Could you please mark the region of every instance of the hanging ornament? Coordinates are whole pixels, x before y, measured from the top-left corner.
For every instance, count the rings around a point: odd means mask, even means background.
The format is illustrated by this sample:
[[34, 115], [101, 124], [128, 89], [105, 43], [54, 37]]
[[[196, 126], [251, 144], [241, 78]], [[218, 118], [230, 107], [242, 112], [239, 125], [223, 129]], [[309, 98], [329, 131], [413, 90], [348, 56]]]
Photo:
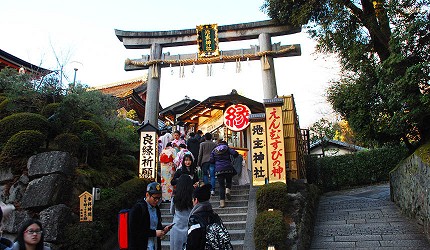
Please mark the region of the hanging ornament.
[[172, 66], [172, 64], [170, 64], [170, 72], [172, 76], [174, 73]]
[[223, 71], [225, 68], [225, 62], [224, 60], [222, 67]]
[[156, 63], [154, 65], [153, 63], [151, 70], [152, 68], [151, 74], [152, 72], [151, 76], [152, 74], [152, 78], [158, 78], [158, 64]]
[[240, 73], [241, 71], [241, 63], [240, 58], [236, 60], [236, 73]]
[[191, 73], [194, 73], [195, 69], [195, 62], [193, 62], [193, 67], [192, 65]]
[[207, 63], [207, 76], [212, 76], [212, 64], [211, 63]]
[[268, 60], [266, 54], [264, 55], [263, 64], [263, 70], [268, 70], [270, 69], [270, 65]]
[[184, 63], [180, 63], [179, 68], [179, 76], [180, 78], [184, 78]]

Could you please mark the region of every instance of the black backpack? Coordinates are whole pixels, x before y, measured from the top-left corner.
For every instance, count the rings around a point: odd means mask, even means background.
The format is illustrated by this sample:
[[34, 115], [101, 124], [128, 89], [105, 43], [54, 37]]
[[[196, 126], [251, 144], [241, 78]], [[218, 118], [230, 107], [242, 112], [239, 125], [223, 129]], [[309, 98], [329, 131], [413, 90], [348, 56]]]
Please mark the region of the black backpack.
[[206, 228], [205, 239], [206, 239], [205, 246], [205, 250], [232, 250], [233, 248], [231, 242], [231, 238], [229, 233], [218, 214], [214, 213], [208, 217], [208, 221], [197, 215], [195, 216], [201, 225]]

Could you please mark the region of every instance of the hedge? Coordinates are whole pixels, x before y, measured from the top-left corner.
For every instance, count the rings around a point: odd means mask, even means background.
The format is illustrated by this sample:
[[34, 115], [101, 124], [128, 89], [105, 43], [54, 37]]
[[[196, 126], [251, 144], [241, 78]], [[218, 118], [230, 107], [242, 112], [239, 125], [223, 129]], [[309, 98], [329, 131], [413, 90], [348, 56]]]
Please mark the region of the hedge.
[[12, 168], [12, 173], [19, 173], [26, 165], [25, 163], [27, 159], [26, 158], [38, 152], [41, 146], [43, 146], [46, 138], [47, 137], [40, 132], [35, 130], [25, 130], [19, 132], [11, 137], [4, 146], [0, 155], [0, 160], [1, 166], [8, 166]]
[[11, 136], [21, 131], [26, 130], [36, 130], [40, 132], [46, 136], [48, 132], [48, 122], [46, 118], [41, 115], [33, 113], [17, 113], [6, 117], [0, 120], [0, 145], [1, 145], [7, 142]]
[[257, 250], [267, 250], [269, 246], [274, 246], [276, 250], [287, 249], [287, 243], [289, 227], [283, 216], [283, 212], [278, 210], [271, 211], [266, 211], [258, 213], [256, 219], [254, 229], [254, 238], [255, 246]]
[[285, 213], [288, 209], [288, 194], [287, 187], [286, 183], [280, 182], [276, 182], [274, 183], [270, 183], [266, 185], [261, 186], [257, 191], [256, 198], [257, 196], [257, 212], [267, 211], [269, 209], [276, 209], [284, 212]]
[[48, 118], [53, 115], [57, 111], [60, 106], [60, 103], [51, 103], [49, 104], [44, 106], [41, 111], [41, 115], [42, 115], [47, 118]]
[[406, 148], [400, 147], [384, 148], [376, 149], [367, 151], [363, 151], [352, 154], [338, 156], [315, 158], [311, 156], [306, 159], [307, 178], [309, 183], [317, 184], [323, 191], [338, 190], [344, 188], [382, 182], [389, 180], [389, 172], [403, 159], [408, 156], [408, 152]]
[[70, 133], [63, 133], [55, 137], [54, 141], [58, 150], [68, 152], [75, 156], [77, 155], [79, 151], [80, 141], [79, 137], [77, 135]]

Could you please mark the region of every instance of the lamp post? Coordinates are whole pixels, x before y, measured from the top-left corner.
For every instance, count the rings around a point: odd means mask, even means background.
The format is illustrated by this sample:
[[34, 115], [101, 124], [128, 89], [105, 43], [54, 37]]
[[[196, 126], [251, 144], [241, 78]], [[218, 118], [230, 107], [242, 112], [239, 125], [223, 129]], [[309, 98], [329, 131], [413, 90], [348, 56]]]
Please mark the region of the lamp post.
[[81, 62], [75, 61], [71, 61], [70, 63], [73, 68], [74, 72], [74, 75], [73, 82], [70, 87], [71, 91], [72, 90], [75, 88], [76, 84], [76, 77], [78, 69], [82, 69], [83, 68], [83, 64]]
[[74, 68], [74, 78], [72, 88], [73, 90], [75, 88], [76, 76], [78, 69], [79, 68]]

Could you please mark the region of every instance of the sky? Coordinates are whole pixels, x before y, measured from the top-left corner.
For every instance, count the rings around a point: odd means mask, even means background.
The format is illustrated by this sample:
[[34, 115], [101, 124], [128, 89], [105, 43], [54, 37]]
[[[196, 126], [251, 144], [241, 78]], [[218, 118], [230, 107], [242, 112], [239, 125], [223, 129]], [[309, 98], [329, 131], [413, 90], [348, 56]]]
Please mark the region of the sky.
[[[50, 0], [23, 0], [19, 1], [3, 0], [0, 9], [0, 26], [1, 32], [0, 49], [36, 65], [53, 70], [59, 70], [62, 66], [66, 77], [65, 82], [73, 82], [74, 68], [78, 68], [75, 81], [94, 87], [126, 80], [145, 75], [148, 70], [124, 71], [124, 62], [126, 58], [135, 59], [148, 54], [150, 50], [126, 49], [115, 35], [115, 29], [130, 31], [157, 31], [191, 29], [198, 25], [215, 23], [219, 25], [234, 24], [266, 20], [271, 19], [260, 10], [263, 0], [220, 0], [207, 3], [201, 1], [187, 0], [180, 1], [166, 0], [162, 1], [132, 0], [113, 1], [91, 0], [58, 1]], [[315, 42], [308, 38], [306, 32], [278, 37], [272, 37], [272, 43], [279, 42], [283, 45], [301, 44], [302, 55], [297, 57], [287, 57], [274, 59], [278, 95], [294, 95], [301, 128], [305, 128], [321, 118], [331, 113], [330, 105], [325, 101], [325, 91], [331, 81], [339, 75], [339, 67], [334, 57], [314, 54]], [[163, 68], [161, 74], [160, 103], [164, 108], [187, 97], [201, 101], [211, 96], [229, 94], [233, 88], [240, 94], [259, 102], [263, 102], [263, 92], [260, 61], [242, 61], [241, 71], [236, 73], [236, 63], [212, 64], [212, 76], [207, 76], [206, 65], [198, 66], [192, 71], [192, 66], [185, 66], [184, 78], [179, 78], [179, 68]], [[220, 43], [220, 50], [240, 49], [259, 44], [256, 39], [239, 42]], [[164, 48], [162, 53], [181, 54], [194, 53], [198, 50], [196, 46]]]

